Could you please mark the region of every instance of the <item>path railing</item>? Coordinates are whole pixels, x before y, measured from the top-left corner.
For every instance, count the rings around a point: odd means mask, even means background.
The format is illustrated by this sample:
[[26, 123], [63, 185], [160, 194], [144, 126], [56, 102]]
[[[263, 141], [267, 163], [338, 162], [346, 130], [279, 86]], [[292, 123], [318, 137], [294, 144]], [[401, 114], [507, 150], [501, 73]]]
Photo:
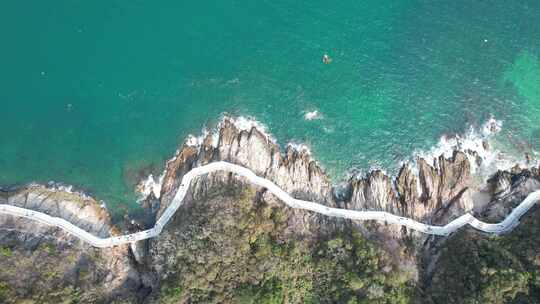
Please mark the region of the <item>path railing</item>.
[[51, 216], [44, 213], [7, 204], [0, 204], [0, 213], [27, 218], [44, 224], [58, 227], [96, 247], [110, 247], [123, 244], [132, 243], [157, 236], [182, 204], [192, 180], [196, 177], [218, 171], [230, 172], [243, 177], [253, 184], [265, 188], [291, 208], [307, 210], [329, 216], [361, 221], [373, 220], [403, 226], [424, 233], [445, 236], [466, 225], [470, 225], [479, 230], [489, 233], [501, 233], [511, 230], [519, 223], [519, 219], [540, 199], [540, 190], [533, 192], [501, 222], [493, 224], [483, 222], [468, 213], [463, 215], [443, 226], [428, 225], [409, 218], [399, 216], [383, 211], [362, 211], [334, 208], [313, 202], [295, 199], [271, 181], [256, 175], [253, 171], [241, 166], [226, 162], [220, 161], [195, 168], [185, 174], [177, 191], [171, 203], [157, 221], [154, 227], [150, 229], [130, 234], [105, 238], [98, 237], [84, 230], [61, 218]]

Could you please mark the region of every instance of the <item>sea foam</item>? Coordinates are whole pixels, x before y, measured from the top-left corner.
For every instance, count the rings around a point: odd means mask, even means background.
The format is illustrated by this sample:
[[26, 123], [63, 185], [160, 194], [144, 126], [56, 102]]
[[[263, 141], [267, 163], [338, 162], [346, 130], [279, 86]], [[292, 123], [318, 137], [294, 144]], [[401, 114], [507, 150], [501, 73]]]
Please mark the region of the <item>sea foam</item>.
[[[480, 128], [469, 127], [466, 133], [451, 136], [443, 135], [435, 146], [428, 150], [418, 150], [413, 152], [411, 158], [401, 162], [400, 167], [407, 165], [418, 178], [419, 172], [416, 159], [422, 158], [438, 169], [438, 159], [441, 155], [450, 159], [456, 151], [464, 152], [469, 159], [472, 173], [484, 178], [489, 176], [498, 170], [508, 170], [517, 165], [523, 168], [531, 166], [524, 161], [522, 156], [511, 154], [497, 149], [496, 135], [502, 130], [503, 122], [490, 117]], [[202, 130], [200, 136], [188, 135], [185, 141], [185, 145], [200, 148], [207, 137], [211, 135], [211, 145], [217, 148], [219, 139], [219, 131], [226, 122], [232, 123], [238, 130], [250, 131], [255, 127], [270, 142], [277, 144], [276, 139], [267, 131], [267, 127], [262, 123], [250, 117], [232, 117], [224, 114], [217, 125], [211, 129], [205, 126]], [[165, 170], [157, 179], [151, 175], [145, 180], [141, 182], [138, 191], [144, 199], [151, 193], [159, 198]], [[306, 144], [290, 142], [285, 145], [297, 151], [306, 153], [314, 160], [311, 150]], [[366, 171], [362, 170], [352, 170], [346, 175], [346, 179], [353, 177], [360, 178], [365, 175]], [[388, 175], [384, 167], [373, 165], [367, 172], [379, 170]], [[177, 150], [174, 157], [168, 160], [167, 163], [174, 161], [181, 150]], [[418, 193], [421, 194], [421, 186], [417, 177], [417, 185]], [[314, 111], [309, 113], [319, 112]]]
[[310, 156], [312, 156], [312, 153], [310, 147], [305, 144], [301, 143], [288, 142], [287, 147], [288, 147], [299, 152], [302, 152]]
[[[250, 117], [245, 117], [241, 116], [237, 117], [233, 117], [223, 114], [218, 124], [214, 128], [210, 129], [206, 126], [202, 128], [200, 136], [189, 134], [184, 142], [184, 145], [193, 147], [200, 149], [206, 139], [210, 134], [211, 138], [211, 144], [213, 147], [217, 147], [219, 143], [219, 131], [226, 122], [230, 122], [238, 129], [242, 131], [251, 131], [252, 128], [256, 128], [267, 140], [273, 143], [278, 142], [267, 131], [267, 127], [260, 122]], [[165, 174], [165, 169], [160, 176], [156, 178], [151, 174], [139, 183], [136, 190], [139, 195], [138, 203], [140, 202], [153, 193], [156, 198], [160, 197], [162, 185]], [[181, 150], [177, 149], [173, 157], [167, 160], [166, 164], [175, 161]], [[294, 148], [300, 150], [307, 150], [311, 156], [311, 153], [308, 147], [304, 145], [295, 145]]]
[[522, 155], [516, 155], [498, 149], [497, 135], [502, 130], [503, 122], [490, 117], [478, 130], [471, 126], [467, 132], [463, 135], [459, 135], [449, 136], [443, 135], [437, 144], [428, 151], [416, 151], [412, 154], [415, 159], [422, 158], [435, 167], [438, 167], [437, 160], [441, 155], [450, 159], [455, 151], [460, 151], [465, 153], [469, 159], [472, 172], [481, 176], [486, 177], [498, 170], [508, 170], [517, 165], [523, 168], [528, 167]]
[[317, 110], [313, 110], [315, 111], [306, 111], [304, 115], [304, 119], [308, 121], [319, 119], [321, 119], [323, 118], [321, 113]]
[[164, 177], [165, 174], [163, 172], [157, 179], [151, 174], [144, 180], [138, 185], [137, 189], [140, 195], [141, 195], [141, 199], [143, 199], [147, 197], [151, 194], [153, 194], [155, 198], [160, 198], [161, 190]]

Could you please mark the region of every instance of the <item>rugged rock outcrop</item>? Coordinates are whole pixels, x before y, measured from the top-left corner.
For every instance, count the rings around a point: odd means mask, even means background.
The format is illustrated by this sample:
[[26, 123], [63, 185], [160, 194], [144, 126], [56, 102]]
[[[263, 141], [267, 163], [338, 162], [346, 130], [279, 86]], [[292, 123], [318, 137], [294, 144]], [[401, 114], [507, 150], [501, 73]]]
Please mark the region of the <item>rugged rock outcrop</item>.
[[8, 204], [37, 211], [43, 212], [52, 216], [64, 218], [79, 227], [88, 231], [92, 231], [101, 237], [105, 237], [109, 236], [113, 229], [110, 216], [107, 210], [101, 207], [99, 203], [92, 198], [83, 194], [70, 192], [47, 187], [40, 185], [31, 185], [18, 189], [8, 196], [7, 201]]
[[[198, 147], [186, 144], [177, 152], [174, 158], [167, 162], [161, 190], [161, 205], [157, 217], [166, 208], [174, 196], [184, 174], [195, 166], [203, 165], [213, 161], [226, 161], [244, 166], [251, 169], [260, 176], [270, 179], [283, 189], [298, 198], [315, 201], [332, 206], [337, 206], [333, 193], [333, 189], [330, 179], [312, 157], [307, 149], [298, 150], [289, 145], [286, 149], [285, 153], [281, 153], [278, 145], [267, 135], [252, 126], [248, 131], [236, 126], [233, 119], [225, 118], [221, 124], [217, 135], [207, 134]], [[186, 205], [192, 200], [205, 196], [212, 188], [242, 182], [228, 173], [212, 173], [207, 177], [198, 179], [192, 184], [191, 195], [186, 196]], [[315, 214], [295, 210], [296, 217], [291, 217], [291, 226], [301, 230], [326, 220]]]
[[[161, 190], [161, 210], [158, 214], [167, 207], [175, 193], [182, 176], [193, 167], [206, 164], [213, 161], [227, 161], [250, 168], [257, 174], [273, 181], [282, 188], [297, 198], [311, 200], [331, 206], [359, 210], [382, 210], [434, 224], [443, 225], [466, 212], [474, 210], [478, 195], [482, 195], [483, 201], [492, 200], [494, 192], [486, 190], [471, 174], [471, 161], [478, 162], [478, 157], [474, 151], [455, 151], [450, 158], [442, 156], [432, 160], [418, 158], [414, 164], [404, 164], [395, 178], [379, 170], [373, 171], [364, 176], [356, 176], [347, 181], [346, 186], [341, 186], [339, 190], [334, 187], [322, 168], [312, 158], [307, 149], [297, 149], [288, 145], [282, 153], [279, 147], [267, 134], [253, 126], [240, 129], [232, 118], [224, 118], [215, 134], [208, 133], [204, 138], [186, 143], [167, 164]], [[200, 197], [213, 187], [233, 182], [237, 179], [226, 173], [213, 173], [208, 177], [197, 181], [193, 188], [193, 198]], [[334, 224], [338, 222], [303, 212], [299, 221], [307, 225], [324, 222]], [[386, 233], [391, 237], [398, 239], [403, 237], [401, 227], [385, 227]], [[361, 227], [367, 226], [381, 233], [381, 226], [362, 223], [356, 223]]]
[[[60, 229], [22, 218], [0, 214], [0, 298], [0, 303], [57, 303], [65, 301], [76, 303], [136, 303], [151, 290], [143, 284], [143, 279], [130, 257], [128, 246], [100, 249], [91, 247]], [[111, 223], [109, 214], [94, 200], [87, 196], [37, 185], [32, 185], [12, 192], [4, 191], [0, 199], [0, 203], [6, 203], [47, 213], [54, 216], [62, 217], [92, 233], [104, 237], [118, 232]]]
[[[507, 187], [508, 183], [501, 179], [498, 188], [491, 184], [487, 185], [480, 179], [472, 174], [472, 167], [479, 167], [482, 160], [474, 150], [454, 151], [451, 157], [440, 156], [433, 159], [418, 158], [412, 163], [404, 163], [396, 177], [390, 176], [379, 170], [373, 171], [364, 176], [355, 176], [337, 188], [332, 185], [331, 180], [306, 149], [287, 146], [283, 152], [272, 138], [255, 125], [241, 126], [233, 118], [225, 117], [214, 134], [208, 133], [200, 139], [192, 138], [178, 150], [174, 158], [167, 162], [161, 189], [160, 206], [156, 217], [166, 208], [172, 199], [184, 174], [194, 167], [217, 161], [227, 161], [247, 167], [259, 175], [271, 180], [297, 198], [315, 201], [326, 205], [357, 210], [381, 210], [408, 217], [424, 222], [439, 225], [443, 225], [467, 212], [473, 211], [481, 213], [486, 205], [498, 206], [496, 194]], [[192, 186], [192, 195], [187, 197], [187, 201], [202, 197], [212, 188], [243, 181], [227, 173], [213, 173], [206, 177], [197, 179]], [[419, 239], [418, 245], [422, 243], [425, 236], [394, 226], [386, 226], [381, 223], [354, 223], [358, 228], [401, 241], [413, 237]], [[313, 225], [323, 227], [342, 224], [339, 220], [331, 219], [307, 212], [298, 212], [294, 221], [297, 228]], [[485, 142], [481, 148], [489, 150], [489, 145]], [[532, 191], [534, 184], [526, 188]], [[500, 216], [509, 210], [503, 209]]]
[[[184, 280], [184, 285], [191, 282], [226, 292], [223, 299], [228, 300], [238, 296], [231, 291], [244, 285], [273, 284], [273, 279], [261, 274], [270, 269], [280, 276], [287, 274], [280, 267], [301, 267], [303, 262], [291, 248], [297, 245], [301, 253], [310, 257], [310, 274], [301, 274], [308, 282], [318, 282], [314, 275], [328, 261], [319, 252], [340, 256], [334, 267], [364, 267], [355, 246], [367, 250], [364, 258], [373, 260], [373, 249], [365, 249], [355, 231], [361, 231], [369, 238], [377, 239], [386, 249], [391, 260], [375, 261], [383, 273], [390, 275], [393, 268], [399, 269], [399, 275], [407, 279], [416, 278], [417, 272], [430, 274], [436, 264], [441, 239], [414, 233], [398, 226], [381, 223], [356, 222], [326, 217], [313, 213], [289, 208], [264, 189], [246, 183], [243, 179], [228, 173], [221, 172], [195, 178], [183, 204], [159, 237], [131, 246], [122, 246], [111, 249], [94, 249], [60, 230], [22, 219], [0, 214], [0, 266], [7, 270], [0, 273], [0, 299], [31, 300], [39, 303], [68, 298], [84, 303], [116, 303], [160, 302], [162, 291], [173, 296], [180, 292], [176, 287], [160, 284]], [[448, 158], [441, 156], [433, 160], [417, 159], [414, 164], [404, 164], [395, 178], [379, 170], [351, 178], [337, 189], [307, 149], [288, 146], [282, 151], [272, 138], [256, 126], [239, 126], [233, 118], [224, 118], [215, 134], [208, 134], [200, 139], [192, 138], [167, 162], [158, 198], [152, 190], [144, 202], [149, 212], [141, 221], [126, 225], [131, 232], [151, 226], [170, 203], [184, 175], [194, 167], [221, 160], [248, 167], [260, 176], [271, 180], [294, 197], [318, 202], [329, 206], [359, 210], [382, 210], [434, 224], [443, 225], [466, 212], [472, 211], [488, 220], [499, 221], [530, 192], [540, 189], [540, 169], [500, 171], [485, 183], [471, 174], [471, 166], [477, 166], [478, 157], [473, 151], [456, 151]], [[120, 232], [111, 222], [109, 213], [90, 197], [37, 185], [31, 185], [14, 191], [0, 191], [0, 202], [41, 211], [53, 216], [61, 217], [100, 237], [105, 237]], [[370, 294], [374, 299], [384, 293], [384, 288], [402, 288], [397, 286], [372, 285], [368, 290], [355, 280], [359, 273], [347, 274], [346, 290], [360, 297]], [[234, 273], [199, 273], [196, 265], [210, 261], [224, 271], [248, 268], [246, 276], [232, 284], [216, 277], [235, 277]], [[202, 252], [200, 257], [195, 254], [197, 248], [225, 254], [228, 261], [216, 261], [214, 256]], [[197, 302], [196, 288], [192, 288], [190, 296], [182, 299]], [[318, 251], [321, 240], [330, 240], [323, 251]], [[262, 255], [270, 261], [258, 267]], [[339, 232], [346, 235], [333, 239]], [[234, 254], [235, 249], [244, 255]], [[420, 255], [421, 263], [415, 262]], [[351, 265], [347, 259], [356, 261]], [[45, 298], [53, 294], [58, 297]], [[189, 267], [182, 266], [189, 261]]]
[[458, 216], [472, 209], [474, 204], [471, 197], [473, 191], [477, 191], [476, 186], [470, 175], [470, 163], [464, 152], [456, 151], [450, 159], [441, 156], [435, 160], [434, 165], [430, 165], [426, 160], [421, 158], [417, 160], [417, 174], [412, 170], [409, 164], [404, 164], [395, 180], [380, 171], [373, 171], [365, 177], [351, 179], [351, 195], [346, 205], [351, 209], [364, 210], [381, 210], [436, 224], [445, 224], [454, 216]]
[[[304, 149], [297, 150], [291, 146], [286, 147], [285, 153], [281, 153], [279, 147], [271, 138], [254, 127], [248, 130], [239, 129], [231, 118], [225, 118], [219, 127], [217, 143], [214, 135], [208, 134], [203, 140], [199, 147], [185, 145], [179, 150], [174, 158], [167, 163], [161, 194], [163, 207], [168, 204], [174, 193], [182, 176], [194, 166], [206, 164], [212, 161], [226, 161], [247, 167], [259, 175], [272, 180], [283, 189], [301, 199], [313, 200], [330, 205], [335, 205], [330, 178], [325, 174], [323, 170], [312, 158], [308, 150]], [[228, 173], [219, 177], [223, 181], [229, 178]]]
[[[516, 167], [509, 171], [498, 171], [490, 177], [482, 188], [483, 193], [489, 195], [489, 199], [484, 199], [486, 203], [482, 204], [481, 208], [475, 211], [475, 216], [486, 222], [499, 222], [505, 218], [511, 211], [516, 206], [532, 192], [540, 190], [540, 172], [539, 168], [523, 169]], [[445, 260], [449, 259], [448, 255], [444, 256], [450, 247], [457, 242], [466, 243], [466, 239], [472, 236], [480, 243], [490, 242], [484, 233], [477, 231], [470, 227], [466, 227], [461, 230], [447, 239], [432, 238], [430, 242], [425, 243], [418, 257], [418, 266], [422, 269], [420, 283], [428, 286], [419, 286], [423, 289], [429, 289], [433, 281], [441, 281], [445, 273], [438, 273], [441, 263], [439, 260], [442, 253]], [[537, 240], [538, 221], [532, 221], [531, 218], [535, 218], [539, 212], [539, 207], [537, 206], [531, 209], [522, 219], [517, 231], [534, 231], [530, 236], [526, 236], [521, 233], [521, 237], [524, 243], [528, 243], [527, 238]], [[510, 238], [517, 233], [513, 231], [503, 235], [502, 239]], [[455, 261], [461, 259], [465, 260], [468, 258], [454, 257], [449, 257]], [[462, 249], [454, 248], [456, 252], [463, 250], [467, 251], [471, 254], [470, 249]], [[467, 273], [468, 269], [458, 270], [463, 273]], [[478, 244], [470, 244], [469, 246], [478, 246]], [[450, 269], [450, 271], [459, 271], [456, 269]], [[513, 242], [519, 242], [517, 239]], [[443, 271], [449, 271], [448, 268]], [[479, 253], [471, 253], [476, 255]]]
[[[473, 210], [475, 206], [474, 195], [479, 192], [487, 193], [490, 200], [497, 189], [487, 189], [471, 173], [472, 161], [478, 163], [479, 159], [474, 151], [455, 151], [451, 157], [447, 158], [442, 155], [432, 160], [418, 158], [414, 164], [408, 163], [404, 164], [395, 178], [379, 170], [373, 171], [364, 176], [355, 176], [347, 182], [345, 194], [335, 195], [339, 191], [333, 187], [330, 179], [316, 161], [314, 161], [307, 149], [298, 149], [288, 145], [282, 153], [280, 147], [266, 134], [254, 126], [244, 129], [238, 127], [234, 119], [225, 117], [215, 134], [208, 133], [205, 137], [193, 143], [183, 145], [174, 158], [167, 163], [161, 190], [161, 211], [166, 207], [174, 195], [182, 176], [193, 167], [206, 164], [213, 161], [227, 161], [250, 168], [257, 174], [273, 181], [286, 191], [298, 198], [315, 201], [331, 206], [336, 206], [359, 210], [382, 210], [436, 224], [443, 224], [464, 213]], [[215, 182], [224, 183], [230, 182], [231, 175], [215, 173], [197, 184], [194, 197], [207, 191]]]
[[535, 191], [540, 190], [540, 173], [538, 168], [522, 169], [516, 167], [509, 171], [499, 171], [492, 176], [487, 182], [487, 187], [493, 195], [493, 199], [484, 207], [480, 213], [486, 220], [494, 222], [499, 221], [503, 218], [530, 193]]

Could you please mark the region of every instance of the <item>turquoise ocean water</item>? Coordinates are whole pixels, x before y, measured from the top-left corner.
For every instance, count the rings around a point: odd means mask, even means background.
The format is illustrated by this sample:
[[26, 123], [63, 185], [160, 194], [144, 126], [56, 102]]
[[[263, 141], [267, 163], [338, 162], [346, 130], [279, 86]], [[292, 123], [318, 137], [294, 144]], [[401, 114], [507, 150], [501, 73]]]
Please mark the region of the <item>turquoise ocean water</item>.
[[[428, 150], [443, 134], [462, 133], [472, 125], [477, 127], [491, 115], [504, 122], [502, 137], [511, 147], [540, 148], [540, 1], [283, 1], [75, 1], [5, 1], [0, 12], [0, 185], [53, 180], [82, 187], [114, 207], [133, 206], [135, 197], [133, 185], [141, 168], [149, 167], [158, 172], [188, 133], [199, 134], [203, 125], [215, 123], [223, 112], [253, 117], [265, 124], [281, 144], [291, 141], [307, 143], [315, 155], [336, 179], [352, 167], [364, 169], [376, 166], [392, 169], [416, 150]], [[306, 121], [303, 114], [314, 109], [322, 114], [322, 119]], [[334, 61], [328, 65], [321, 64], [321, 56], [327, 52]]]

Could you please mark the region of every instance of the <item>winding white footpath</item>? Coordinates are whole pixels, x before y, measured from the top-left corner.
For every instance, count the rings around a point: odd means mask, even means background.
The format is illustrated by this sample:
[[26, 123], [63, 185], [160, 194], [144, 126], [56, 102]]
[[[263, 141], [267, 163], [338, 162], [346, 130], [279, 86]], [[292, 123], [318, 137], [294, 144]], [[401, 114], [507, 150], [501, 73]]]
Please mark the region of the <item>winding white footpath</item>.
[[95, 247], [108, 247], [135, 242], [154, 237], [160, 234], [164, 227], [169, 221], [182, 203], [192, 180], [196, 177], [217, 171], [231, 172], [245, 178], [254, 184], [265, 188], [291, 208], [307, 210], [329, 216], [363, 221], [371, 220], [400, 225], [427, 234], [446, 236], [467, 224], [479, 230], [489, 233], [502, 233], [510, 230], [519, 224], [519, 220], [540, 198], [540, 190], [530, 193], [525, 200], [510, 213], [502, 222], [496, 224], [484, 223], [468, 213], [463, 215], [444, 226], [434, 226], [421, 223], [412, 219], [398, 216], [382, 211], [362, 211], [333, 208], [316, 203], [293, 198], [287, 193], [272, 182], [256, 175], [253, 171], [241, 166], [226, 162], [220, 161], [195, 168], [184, 175], [180, 186], [172, 202], [158, 220], [153, 228], [131, 234], [106, 238], [99, 238], [61, 218], [53, 217], [41, 212], [0, 203], [0, 213], [27, 218], [44, 224], [58, 227], [72, 234]]

